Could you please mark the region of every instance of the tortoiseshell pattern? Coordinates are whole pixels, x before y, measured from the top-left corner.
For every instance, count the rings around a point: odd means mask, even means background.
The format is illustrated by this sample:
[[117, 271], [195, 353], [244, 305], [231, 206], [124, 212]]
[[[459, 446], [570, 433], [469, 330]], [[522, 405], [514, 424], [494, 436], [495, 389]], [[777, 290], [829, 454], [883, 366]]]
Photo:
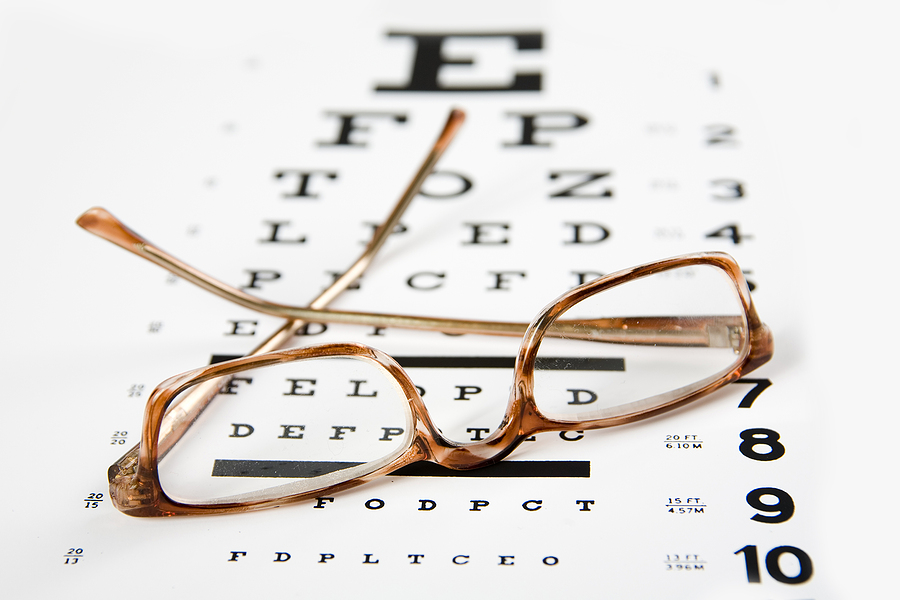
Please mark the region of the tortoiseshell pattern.
[[[90, 209], [77, 221], [86, 229], [222, 297], [249, 308], [288, 319], [284, 327], [247, 357], [190, 371], [162, 382], [151, 394], [144, 413], [141, 442], [109, 468], [110, 495], [118, 510], [133, 516], [168, 516], [243, 512], [294, 503], [354, 487], [416, 462], [429, 461], [453, 469], [473, 469], [494, 464], [506, 457], [525, 439], [539, 432], [598, 429], [641, 420], [684, 405], [706, 395], [752, 371], [771, 358], [774, 346], [770, 329], [759, 320], [739, 265], [724, 253], [699, 253], [663, 260], [621, 271], [569, 290], [540, 312], [530, 324], [450, 319], [323, 310], [325, 305], [362, 273], [437, 160], [461, 122], [462, 114], [455, 110], [436, 145], [390, 217], [377, 233], [358, 263], [306, 309], [267, 302], [215, 280], [150, 244], [102, 209]], [[215, 504], [186, 504], [171, 499], [160, 486], [158, 461], [179, 440], [218, 393], [224, 377], [270, 365], [320, 357], [352, 357], [377, 366], [395, 380], [408, 402], [415, 430], [405, 450], [386, 465], [374, 465], [372, 471], [340, 483], [280, 498]], [[556, 420], [541, 413], [534, 399], [534, 375], [537, 352], [544, 337], [571, 337], [616, 343], [687, 346], [713, 345], [709, 318], [699, 317], [682, 326], [662, 330], [652, 319], [626, 319], [566, 320], [557, 318], [579, 301], [627, 282], [673, 269], [707, 264], [721, 270], [731, 281], [743, 311], [740, 325], [728, 329], [737, 338], [735, 363], [713, 380], [657, 404], [612, 417], [575, 421]], [[383, 352], [360, 344], [333, 344], [269, 352], [282, 345], [308, 320], [467, 333], [523, 336], [516, 360], [514, 378], [505, 415], [499, 427], [486, 440], [463, 444], [448, 440], [435, 426], [414, 384], [396, 361]]]

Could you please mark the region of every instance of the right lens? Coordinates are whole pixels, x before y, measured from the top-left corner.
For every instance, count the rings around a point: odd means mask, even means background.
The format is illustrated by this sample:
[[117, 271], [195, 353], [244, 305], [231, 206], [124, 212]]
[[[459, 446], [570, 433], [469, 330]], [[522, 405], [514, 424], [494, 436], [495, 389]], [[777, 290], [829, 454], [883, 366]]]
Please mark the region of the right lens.
[[721, 268], [711, 265], [692, 265], [652, 274], [594, 294], [573, 305], [552, 324], [538, 351], [534, 379], [534, 396], [539, 409], [548, 417], [571, 422], [621, 416], [658, 407], [698, 390], [728, 373], [748, 352], [746, 315], [734, 283]]
[[[408, 449], [413, 437], [413, 419], [408, 400], [395, 379], [379, 365], [356, 357], [325, 357], [293, 361], [243, 372], [217, 380], [218, 392], [199, 417], [158, 463], [161, 488], [174, 500], [194, 505], [271, 499], [310, 491], [356, 478], [384, 466]], [[177, 417], [179, 399], [200, 389], [188, 388], [172, 404], [166, 417]]]

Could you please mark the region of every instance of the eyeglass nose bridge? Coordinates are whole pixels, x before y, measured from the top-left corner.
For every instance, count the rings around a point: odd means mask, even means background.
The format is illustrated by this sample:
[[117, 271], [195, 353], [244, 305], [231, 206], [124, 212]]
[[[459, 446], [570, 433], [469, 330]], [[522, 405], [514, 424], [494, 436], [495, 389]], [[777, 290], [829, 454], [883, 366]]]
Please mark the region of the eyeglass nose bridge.
[[546, 431], [572, 431], [582, 429], [578, 424], [557, 421], [544, 416], [538, 408], [534, 396], [533, 372], [538, 347], [547, 329], [574, 301], [564, 301], [570, 295], [566, 294], [544, 308], [527, 327], [517, 353], [513, 380], [504, 417], [498, 427], [485, 439], [474, 442], [460, 443], [449, 439], [434, 425], [421, 398], [414, 403], [416, 419], [421, 428], [417, 433], [417, 440], [423, 445], [429, 461], [454, 470], [469, 470], [493, 465], [507, 457], [523, 442], [535, 434]]
[[551, 429], [560, 429], [557, 424], [540, 413], [530, 391], [532, 387], [524, 378], [519, 377], [520, 372], [518, 368], [504, 418], [496, 429], [484, 440], [463, 443], [454, 441], [448, 438], [434, 425], [421, 400], [416, 403], [417, 441], [423, 445], [427, 456], [426, 460], [454, 470], [468, 470], [489, 466], [500, 462], [516, 449], [521, 443], [536, 433]]

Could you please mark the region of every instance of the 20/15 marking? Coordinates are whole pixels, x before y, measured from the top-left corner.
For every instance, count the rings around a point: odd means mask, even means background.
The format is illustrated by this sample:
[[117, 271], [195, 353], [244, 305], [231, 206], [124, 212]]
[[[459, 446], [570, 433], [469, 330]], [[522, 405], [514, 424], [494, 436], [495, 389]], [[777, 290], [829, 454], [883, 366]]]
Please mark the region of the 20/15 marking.
[[670, 497], [666, 505], [667, 512], [673, 514], [705, 514], [705, 509], [707, 505], [701, 501], [699, 497], [688, 498]]
[[102, 493], [89, 493], [83, 500], [85, 503], [84, 509], [94, 509], [98, 508], [100, 503], [103, 502], [104, 494]]

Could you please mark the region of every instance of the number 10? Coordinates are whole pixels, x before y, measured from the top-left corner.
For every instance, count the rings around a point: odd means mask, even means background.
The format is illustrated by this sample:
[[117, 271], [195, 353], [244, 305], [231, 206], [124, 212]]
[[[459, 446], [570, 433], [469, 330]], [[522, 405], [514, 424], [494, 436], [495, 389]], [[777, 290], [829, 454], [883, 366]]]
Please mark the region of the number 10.
[[[813, 566], [810, 557], [801, 549], [791, 546], [779, 546], [768, 552], [765, 561], [766, 569], [770, 576], [777, 581], [788, 584], [798, 584], [806, 582], [813, 576]], [[761, 583], [757, 547], [753, 545], [747, 545], [735, 552], [735, 554], [744, 553], [748, 583]], [[798, 560], [800, 569], [798, 574], [792, 577], [785, 575], [779, 564], [779, 559], [782, 554], [791, 554]]]

